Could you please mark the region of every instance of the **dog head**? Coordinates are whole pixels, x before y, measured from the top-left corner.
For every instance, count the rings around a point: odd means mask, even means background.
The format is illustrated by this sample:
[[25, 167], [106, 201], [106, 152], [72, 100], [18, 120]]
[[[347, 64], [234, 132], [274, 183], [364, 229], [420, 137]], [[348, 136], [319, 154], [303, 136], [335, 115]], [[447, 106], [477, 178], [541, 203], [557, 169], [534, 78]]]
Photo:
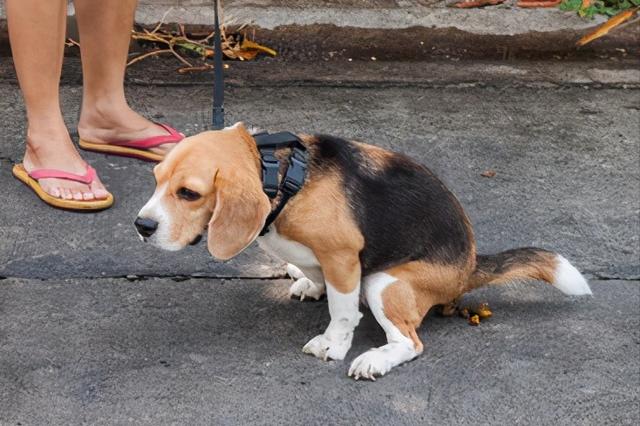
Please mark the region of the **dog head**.
[[204, 230], [208, 228], [208, 249], [212, 256], [221, 260], [230, 259], [242, 251], [256, 238], [263, 226], [271, 208], [269, 200], [262, 189], [260, 161], [253, 139], [241, 122], [220, 131], [209, 131], [184, 139], [154, 169], [156, 188], [154, 194], [140, 211], [134, 223], [141, 239], [163, 249], [173, 251], [182, 249], [187, 245], [198, 241]]

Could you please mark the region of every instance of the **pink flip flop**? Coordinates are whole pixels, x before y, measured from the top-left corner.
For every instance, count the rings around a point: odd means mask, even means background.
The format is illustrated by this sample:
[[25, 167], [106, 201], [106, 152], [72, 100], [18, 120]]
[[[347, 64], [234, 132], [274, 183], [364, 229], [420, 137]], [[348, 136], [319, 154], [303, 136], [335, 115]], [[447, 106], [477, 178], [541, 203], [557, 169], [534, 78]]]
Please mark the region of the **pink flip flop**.
[[113, 194], [108, 194], [107, 198], [99, 200], [70, 200], [54, 197], [43, 190], [38, 181], [39, 179], [50, 178], [64, 179], [82, 183], [89, 185], [95, 180], [97, 175], [95, 169], [88, 165], [86, 167], [86, 173], [81, 175], [54, 169], [40, 169], [27, 172], [22, 164], [16, 164], [12, 171], [14, 176], [32, 189], [42, 201], [50, 205], [59, 208], [71, 210], [92, 211], [105, 209], [111, 206], [114, 202]]
[[178, 143], [186, 136], [166, 124], [158, 123], [154, 123], [165, 129], [169, 133], [166, 135], [161, 135], [143, 139], [103, 143], [90, 142], [80, 138], [79, 145], [82, 149], [107, 154], [137, 158], [148, 161], [158, 162], [163, 160], [164, 156], [150, 151], [148, 149], [168, 143]]

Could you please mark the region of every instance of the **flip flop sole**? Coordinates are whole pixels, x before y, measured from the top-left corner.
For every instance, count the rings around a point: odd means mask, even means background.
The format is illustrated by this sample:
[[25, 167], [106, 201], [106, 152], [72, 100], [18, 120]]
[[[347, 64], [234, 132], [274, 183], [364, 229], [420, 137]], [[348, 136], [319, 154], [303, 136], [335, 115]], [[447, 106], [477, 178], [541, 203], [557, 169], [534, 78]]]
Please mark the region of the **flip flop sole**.
[[79, 145], [82, 149], [105, 154], [136, 158], [139, 159], [152, 162], [159, 162], [163, 160], [164, 156], [146, 150], [114, 145], [93, 143], [80, 139], [79, 141]]
[[103, 210], [113, 205], [114, 201], [112, 194], [109, 194], [107, 198], [102, 200], [96, 200], [84, 201], [60, 199], [61, 198], [54, 197], [45, 192], [39, 184], [38, 181], [29, 176], [29, 175], [22, 164], [16, 164], [12, 170], [13, 175], [19, 180], [31, 188], [42, 201], [54, 207], [62, 209], [80, 211], [94, 211]]

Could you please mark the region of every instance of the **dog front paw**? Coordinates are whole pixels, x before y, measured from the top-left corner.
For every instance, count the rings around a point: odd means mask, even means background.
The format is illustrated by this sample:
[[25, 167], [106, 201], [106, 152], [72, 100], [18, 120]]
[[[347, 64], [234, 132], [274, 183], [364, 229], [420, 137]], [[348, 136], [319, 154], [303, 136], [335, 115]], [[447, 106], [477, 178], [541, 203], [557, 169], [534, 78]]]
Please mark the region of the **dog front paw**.
[[328, 338], [323, 334], [315, 337], [308, 342], [302, 349], [304, 353], [311, 354], [318, 358], [326, 361], [330, 359], [337, 360], [343, 360], [351, 346], [352, 336], [345, 336], [345, 338], [336, 340], [332, 340]]
[[302, 301], [306, 298], [310, 298], [318, 300], [324, 295], [325, 291], [325, 286], [317, 283], [305, 277], [298, 279], [290, 286], [289, 293], [291, 297], [295, 297], [300, 299]]
[[382, 376], [388, 372], [394, 367], [393, 363], [389, 360], [389, 356], [378, 349], [372, 349], [357, 357], [352, 362], [348, 372], [348, 376], [352, 377], [356, 380], [362, 378], [374, 381], [376, 376]]
[[287, 274], [293, 279], [296, 280], [300, 279], [305, 277], [304, 273], [296, 266], [294, 264], [288, 263], [286, 269]]

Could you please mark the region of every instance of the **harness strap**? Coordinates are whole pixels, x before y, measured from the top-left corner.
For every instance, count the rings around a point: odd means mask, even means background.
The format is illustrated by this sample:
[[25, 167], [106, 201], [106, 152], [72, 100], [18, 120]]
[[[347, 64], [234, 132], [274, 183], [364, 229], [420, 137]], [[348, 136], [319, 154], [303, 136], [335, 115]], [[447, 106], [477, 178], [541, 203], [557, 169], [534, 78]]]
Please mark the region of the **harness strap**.
[[[263, 228], [259, 235], [263, 236], [268, 232], [268, 228], [275, 220], [290, 199], [297, 194], [302, 187], [306, 177], [308, 154], [306, 148], [297, 136], [289, 132], [283, 132], [272, 134], [264, 132], [253, 136], [261, 156], [263, 190], [270, 199], [275, 198], [280, 191], [281, 195], [276, 205], [267, 217]], [[280, 162], [275, 155], [275, 150], [290, 146], [292, 149], [282, 181], [278, 183], [278, 177], [280, 166]]]

